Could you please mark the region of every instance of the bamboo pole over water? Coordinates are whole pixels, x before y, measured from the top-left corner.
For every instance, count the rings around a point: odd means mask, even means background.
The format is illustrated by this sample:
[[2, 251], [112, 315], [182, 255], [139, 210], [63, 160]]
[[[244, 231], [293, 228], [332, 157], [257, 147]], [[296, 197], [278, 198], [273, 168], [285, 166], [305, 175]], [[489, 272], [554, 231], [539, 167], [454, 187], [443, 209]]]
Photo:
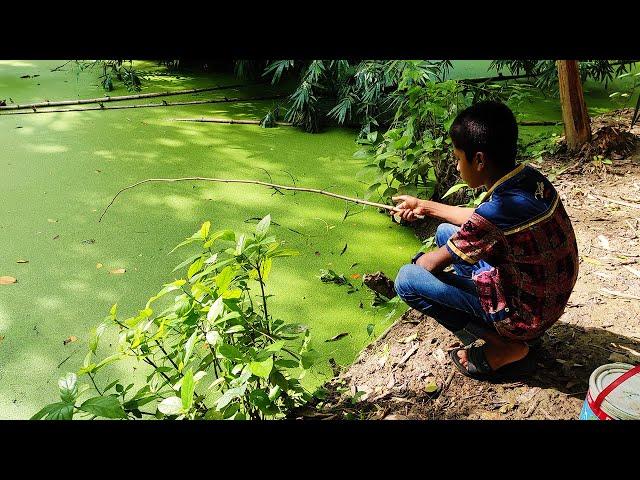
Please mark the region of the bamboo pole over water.
[[[247, 124], [260, 125], [261, 120], [249, 119], [233, 119], [213, 118], [204, 117], [200, 118], [181, 118], [169, 119], [173, 121], [186, 122], [193, 122], [214, 123], [237, 124]], [[291, 126], [294, 124], [287, 122], [275, 121], [274, 124], [282, 126]]]
[[90, 99], [84, 99], [57, 101], [49, 101], [25, 104], [13, 104], [4, 106], [0, 106], [0, 111], [9, 110], [18, 110], [58, 106], [75, 105], [121, 101], [137, 99], [188, 94], [244, 87], [248, 84], [231, 85], [210, 87], [173, 91], [157, 92], [140, 94], [117, 96], [112, 97], [108, 96]]
[[276, 95], [272, 96], [267, 96], [240, 98], [237, 97], [233, 98], [215, 99], [180, 102], [171, 102], [153, 103], [134, 105], [119, 105], [106, 107], [101, 104], [98, 106], [92, 107], [72, 108], [60, 109], [38, 110], [34, 108], [30, 111], [15, 111], [0, 113], [0, 116], [9, 115], [32, 114], [55, 113], [80, 111], [110, 110], [135, 108], [158, 107], [169, 106], [190, 105], [216, 103], [238, 103], [251, 101], [268, 100], [282, 98], [287, 95]]

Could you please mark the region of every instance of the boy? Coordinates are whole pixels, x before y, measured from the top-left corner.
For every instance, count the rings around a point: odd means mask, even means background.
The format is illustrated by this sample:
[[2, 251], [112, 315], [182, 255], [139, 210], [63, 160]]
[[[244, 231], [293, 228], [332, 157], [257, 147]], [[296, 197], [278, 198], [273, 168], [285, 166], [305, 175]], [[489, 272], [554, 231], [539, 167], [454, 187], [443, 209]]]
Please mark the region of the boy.
[[[517, 373], [525, 365], [531, 366], [529, 348], [562, 314], [577, 278], [578, 270], [577, 246], [572, 226], [556, 190], [542, 174], [530, 166], [515, 163], [518, 130], [514, 115], [508, 107], [498, 102], [479, 102], [457, 115], [449, 131], [460, 176], [472, 189], [485, 185], [488, 189], [482, 203], [475, 209], [451, 206], [404, 195], [392, 198], [401, 201], [394, 209], [406, 221], [414, 221], [418, 215], [428, 215], [445, 220], [437, 229], [436, 240], [439, 250], [417, 254], [410, 265], [401, 267], [395, 282], [396, 292], [407, 304], [434, 318], [457, 336], [466, 346], [479, 337], [486, 341], [481, 347], [459, 348], [449, 353], [457, 369], [469, 377], [482, 379], [504, 373]], [[452, 263], [455, 274], [442, 271]]]

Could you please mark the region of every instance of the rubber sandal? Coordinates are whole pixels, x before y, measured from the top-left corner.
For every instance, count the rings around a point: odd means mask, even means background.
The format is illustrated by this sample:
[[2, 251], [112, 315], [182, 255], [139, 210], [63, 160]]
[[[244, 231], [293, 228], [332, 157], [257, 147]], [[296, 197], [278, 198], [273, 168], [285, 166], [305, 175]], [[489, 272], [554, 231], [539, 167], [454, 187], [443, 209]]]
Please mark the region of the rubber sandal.
[[494, 371], [487, 362], [484, 352], [484, 346], [474, 346], [467, 349], [467, 368], [462, 364], [457, 354], [460, 350], [465, 350], [465, 348], [458, 348], [448, 352], [456, 368], [464, 375], [470, 378], [479, 379], [485, 379], [493, 376]]
[[456, 368], [463, 374], [468, 377], [480, 380], [493, 379], [501, 379], [513, 377], [523, 377], [532, 374], [536, 368], [535, 354], [532, 352], [528, 353], [524, 358], [506, 365], [494, 371], [487, 361], [484, 352], [484, 345], [467, 348], [467, 369], [460, 361], [457, 352], [465, 348], [459, 348], [451, 351], [450, 356]]

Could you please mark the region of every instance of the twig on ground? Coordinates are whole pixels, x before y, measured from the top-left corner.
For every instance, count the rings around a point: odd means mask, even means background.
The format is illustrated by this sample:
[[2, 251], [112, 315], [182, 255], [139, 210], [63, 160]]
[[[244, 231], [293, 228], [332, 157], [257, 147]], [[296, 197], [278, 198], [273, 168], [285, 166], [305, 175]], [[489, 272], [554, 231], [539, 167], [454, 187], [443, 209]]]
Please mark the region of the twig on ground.
[[541, 402], [541, 399], [536, 399], [538, 400], [534, 400], [530, 407], [527, 410], [523, 416], [526, 418], [530, 417], [533, 412], [536, 408]]
[[607, 294], [617, 297], [628, 299], [636, 300], [640, 300], [640, 296], [633, 295], [604, 288], [602, 288], [601, 291]]
[[419, 348], [419, 343], [417, 343], [413, 345], [413, 346], [402, 358], [398, 363], [395, 368], [397, 368], [401, 365], [403, 365]]
[[631, 203], [619, 200], [612, 199], [598, 195], [592, 194], [588, 194], [589, 199], [590, 198], [595, 198], [608, 202], [625, 206], [636, 209], [640, 209], [640, 205], [636, 205]]

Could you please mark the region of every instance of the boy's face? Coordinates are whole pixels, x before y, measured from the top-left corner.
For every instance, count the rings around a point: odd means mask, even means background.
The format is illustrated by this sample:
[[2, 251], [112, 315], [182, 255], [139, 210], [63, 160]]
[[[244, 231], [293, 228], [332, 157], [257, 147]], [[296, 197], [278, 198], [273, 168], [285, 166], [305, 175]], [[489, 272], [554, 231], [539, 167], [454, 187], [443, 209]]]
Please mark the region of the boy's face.
[[454, 147], [454, 154], [457, 160], [457, 171], [459, 172], [462, 179], [469, 187], [476, 188], [482, 185], [483, 183], [482, 173], [484, 169], [484, 162], [478, 157], [483, 155], [477, 155], [469, 162], [464, 151]]

